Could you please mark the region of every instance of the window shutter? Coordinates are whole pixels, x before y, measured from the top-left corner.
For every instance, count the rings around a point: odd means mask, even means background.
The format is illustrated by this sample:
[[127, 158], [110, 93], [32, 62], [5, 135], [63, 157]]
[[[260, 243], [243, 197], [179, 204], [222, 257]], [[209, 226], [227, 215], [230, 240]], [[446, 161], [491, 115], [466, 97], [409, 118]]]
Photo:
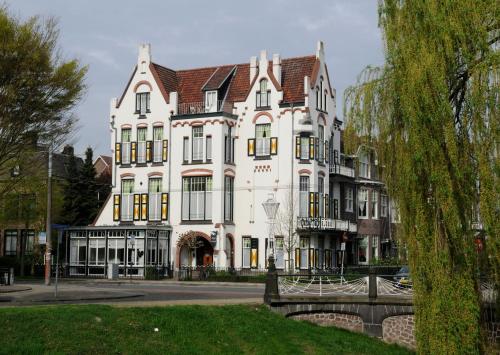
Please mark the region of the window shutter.
[[325, 163], [328, 163], [329, 161], [329, 143], [327, 139], [324, 144], [324, 153]]
[[164, 139], [162, 145], [162, 159], [165, 163], [168, 159], [168, 140]]
[[137, 144], [136, 142], [132, 142], [131, 145], [131, 163], [136, 163], [136, 158]]
[[247, 147], [248, 152], [248, 156], [255, 156], [255, 139], [248, 139]]
[[120, 221], [120, 202], [121, 196], [120, 194], [116, 194], [114, 195], [113, 204], [113, 221]]
[[276, 137], [271, 137], [271, 139], [270, 146], [271, 144], [270, 150], [270, 154], [273, 155], [277, 155], [278, 149], [278, 138]]
[[315, 149], [314, 156], [315, 160], [319, 160], [319, 138], [317, 137], [315, 137]]
[[133, 219], [136, 221], [140, 220], [140, 194], [134, 194], [133, 213]]
[[143, 193], [142, 195], [141, 193], [141, 219], [144, 221], [148, 220], [148, 207], [149, 209], [148, 203], [148, 199], [149, 195], [147, 193]]
[[300, 269], [300, 257], [301, 253], [300, 252], [300, 248], [295, 248], [295, 269]]
[[329, 197], [328, 193], [327, 195], [326, 193], [324, 199], [324, 204], [325, 216], [326, 218], [330, 218]]
[[315, 193], [314, 194], [314, 217], [319, 217], [319, 193], [317, 192]]
[[115, 143], [115, 164], [118, 165], [121, 163], [121, 143]]
[[309, 204], [308, 213], [308, 217], [313, 218], [314, 216], [314, 192], [309, 192], [308, 202]]
[[161, 219], [164, 220], [168, 220], [168, 193], [162, 193], [161, 198]]
[[309, 137], [309, 159], [312, 160], [314, 159], [315, 155], [315, 146], [314, 144], [315, 140], [313, 136]]
[[152, 145], [152, 141], [147, 141], [146, 144], [146, 162], [148, 162], [148, 163], [152, 161], [153, 150]]
[[300, 159], [301, 147], [301, 138], [300, 136], [296, 136], [295, 143], [295, 153], [296, 159]]

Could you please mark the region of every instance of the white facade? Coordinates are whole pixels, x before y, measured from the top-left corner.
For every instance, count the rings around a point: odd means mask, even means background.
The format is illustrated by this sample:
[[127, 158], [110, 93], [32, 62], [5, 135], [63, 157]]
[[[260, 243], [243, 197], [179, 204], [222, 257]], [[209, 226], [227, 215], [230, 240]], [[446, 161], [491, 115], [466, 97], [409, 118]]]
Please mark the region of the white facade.
[[[275, 242], [278, 267], [283, 267], [288, 259], [294, 259], [301, 253], [301, 262], [309, 267], [328, 268], [333, 266], [333, 257], [339, 248], [339, 236], [344, 232], [356, 232], [356, 225], [339, 219], [334, 210], [334, 201], [340, 201], [340, 189], [337, 182], [330, 184], [329, 166], [340, 151], [340, 123], [336, 119], [336, 96], [326, 68], [323, 44], [319, 41], [315, 56], [285, 59], [276, 54], [270, 59], [263, 50], [258, 57], [252, 57], [249, 64], [196, 69], [177, 72], [152, 64], [150, 46], [141, 44], [136, 68], [121, 98], [111, 100], [110, 115], [111, 148], [113, 152], [113, 191], [95, 222], [95, 227], [163, 225], [172, 227], [170, 251], [174, 268], [188, 265], [212, 264], [218, 267], [265, 268], [269, 233], [267, 218], [262, 205], [271, 192], [280, 204], [273, 235], [277, 236], [288, 228], [281, 222], [285, 215], [292, 213], [293, 229], [300, 229], [291, 243], [284, 235], [285, 250], [281, 250], [282, 241]], [[192, 251], [177, 242], [182, 236], [200, 238], [200, 243]], [[320, 226], [313, 232], [306, 228], [312, 221]], [[299, 241], [299, 235], [308, 237], [308, 241]], [[295, 260], [290, 267], [300, 266], [299, 260]]]

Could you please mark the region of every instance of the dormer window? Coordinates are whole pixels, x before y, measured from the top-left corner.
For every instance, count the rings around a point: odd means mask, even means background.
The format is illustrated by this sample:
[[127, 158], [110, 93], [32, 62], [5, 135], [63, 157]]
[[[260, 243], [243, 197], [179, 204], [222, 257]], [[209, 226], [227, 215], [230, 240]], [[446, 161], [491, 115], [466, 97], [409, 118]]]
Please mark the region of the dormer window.
[[218, 107], [217, 102], [217, 91], [207, 91], [205, 94], [205, 112], [216, 112]]
[[135, 113], [141, 114], [139, 115], [141, 116], [145, 116], [145, 114], [150, 112], [150, 95], [149, 91], [144, 93], [137, 93], [136, 96], [136, 104]]
[[270, 90], [268, 90], [268, 83], [267, 79], [261, 79], [259, 89], [256, 93], [256, 107], [258, 108], [269, 107], [270, 105]]

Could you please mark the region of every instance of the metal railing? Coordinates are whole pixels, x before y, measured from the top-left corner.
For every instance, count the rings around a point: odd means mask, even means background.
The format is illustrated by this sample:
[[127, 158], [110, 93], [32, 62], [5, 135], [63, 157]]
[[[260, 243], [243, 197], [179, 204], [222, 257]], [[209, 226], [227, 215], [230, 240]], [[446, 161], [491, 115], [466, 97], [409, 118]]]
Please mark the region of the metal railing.
[[228, 102], [222, 100], [218, 100], [216, 106], [215, 104], [209, 105], [204, 101], [200, 102], [180, 103], [177, 108], [177, 115], [198, 114], [204, 113], [219, 112], [223, 112], [232, 113], [232, 104]]
[[330, 164], [329, 169], [330, 174], [336, 174], [354, 178], [355, 176], [355, 170], [352, 168], [343, 165], [335, 164]]
[[187, 266], [181, 266], [178, 271], [178, 280], [199, 280], [218, 281], [222, 279], [229, 281], [233, 280], [236, 281], [250, 281], [247, 279], [261, 278], [263, 282], [267, 273], [268, 269], [259, 269], [237, 268], [226, 267], [204, 266], [195, 266], [191, 267]]
[[345, 231], [352, 232], [357, 232], [357, 224], [348, 220], [344, 220], [334, 219], [319, 217], [311, 218], [313, 217], [297, 217], [297, 225], [298, 229], [331, 230]]

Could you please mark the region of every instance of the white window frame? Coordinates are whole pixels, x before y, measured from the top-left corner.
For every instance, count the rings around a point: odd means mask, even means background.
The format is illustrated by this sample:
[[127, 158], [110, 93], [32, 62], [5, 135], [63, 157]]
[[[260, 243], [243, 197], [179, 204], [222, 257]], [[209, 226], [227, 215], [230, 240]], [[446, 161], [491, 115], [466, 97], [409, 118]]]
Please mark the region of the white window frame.
[[127, 165], [131, 163], [131, 140], [132, 130], [129, 128], [123, 128], [121, 131], [121, 164], [123, 165]]
[[345, 194], [345, 211], [348, 212], [353, 212], [353, 188], [351, 187], [346, 187]]
[[373, 219], [378, 219], [379, 217], [379, 211], [378, 206], [379, 208], [378, 197], [378, 191], [374, 190], [371, 190], [371, 207], [370, 212], [372, 220]]
[[189, 137], [185, 136], [184, 138], [183, 136], [183, 161], [184, 163], [189, 162]]
[[310, 180], [309, 176], [299, 176], [299, 216], [302, 217], [308, 217], [309, 201], [308, 202], [310, 187]]
[[148, 92], [139, 92], [141, 93], [136, 93], [136, 107], [135, 112], [139, 114], [141, 115], [139, 116], [144, 116], [145, 114], [150, 112], [150, 93]]
[[212, 220], [212, 176], [196, 176], [192, 177], [184, 177], [182, 183], [182, 215], [181, 217], [183, 221], [201, 220], [208, 221]]
[[154, 163], [158, 163], [162, 162], [163, 154], [162, 155], [163, 149], [163, 126], [155, 126], [157, 127], [153, 127], [153, 161]]
[[205, 94], [205, 112], [217, 112], [218, 107], [217, 102], [218, 97], [217, 96], [217, 91], [206, 91]]
[[[120, 208], [121, 216], [121, 221], [133, 221], [133, 202], [135, 183], [134, 179], [121, 179], [121, 204]], [[124, 184], [126, 183], [129, 188], [128, 191], [125, 191]]]
[[[368, 219], [368, 208], [369, 210], [368, 201], [368, 189], [364, 188], [360, 188], [358, 192], [358, 218], [361, 219]], [[364, 204], [364, 209], [365, 213], [361, 214], [362, 207]]]
[[366, 152], [362, 152], [360, 153], [359, 162], [359, 176], [362, 178], [370, 179], [370, 162], [368, 154]]
[[162, 182], [163, 182], [161, 177], [151, 177], [148, 181], [148, 193], [149, 195], [148, 200], [149, 204], [148, 209], [148, 219], [151, 221], [161, 221], [161, 204], [162, 186]]
[[204, 139], [203, 130], [203, 126], [195, 126], [193, 127], [192, 128], [192, 161], [202, 161], [203, 159], [203, 137]]
[[[147, 127], [138, 127], [137, 130], [137, 163], [140, 164], [145, 164], [146, 162], [146, 151], [147, 131]], [[139, 137], [141, 136], [144, 131], [145, 133], [142, 138]]]
[[206, 147], [206, 161], [211, 161], [212, 159], [212, 136], [207, 134], [205, 143]]
[[[271, 123], [265, 124], [259, 124], [255, 125], [255, 156], [270, 156], [270, 151], [271, 129]], [[264, 137], [265, 134], [269, 135]]]
[[250, 268], [251, 264], [251, 237], [247, 236], [243, 237], [242, 238], [242, 268]]

